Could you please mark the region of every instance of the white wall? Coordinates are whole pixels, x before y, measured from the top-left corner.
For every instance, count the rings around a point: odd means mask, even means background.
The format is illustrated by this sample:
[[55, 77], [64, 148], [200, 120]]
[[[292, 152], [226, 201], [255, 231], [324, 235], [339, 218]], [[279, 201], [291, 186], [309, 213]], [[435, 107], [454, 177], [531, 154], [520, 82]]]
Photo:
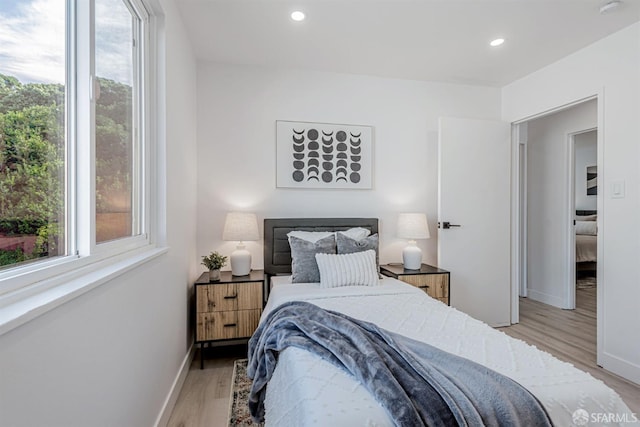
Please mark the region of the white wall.
[[[418, 242], [424, 253], [423, 262], [436, 263], [437, 181], [437, 120], [440, 115], [479, 118], [499, 118], [500, 89], [378, 78], [365, 76], [200, 63], [198, 70], [198, 174], [199, 178], [198, 237], [198, 254], [203, 255], [215, 249], [228, 255], [233, 249], [233, 243], [221, 241], [225, 212], [232, 210], [256, 211], [260, 220], [267, 217], [380, 217], [381, 263], [401, 261], [403, 242], [395, 238], [397, 214], [401, 212], [427, 212], [432, 239]], [[275, 188], [275, 120], [286, 120], [368, 125], [374, 126], [374, 188], [370, 190], [303, 190]], [[262, 243], [255, 242], [248, 245], [253, 255], [253, 268], [263, 267]]]
[[166, 240], [170, 248], [168, 253], [93, 290], [1, 336], [0, 344], [0, 423], [4, 426], [149, 426], [155, 423], [188, 351], [187, 314], [189, 287], [195, 278], [196, 156], [195, 118], [196, 114], [195, 62], [177, 11], [170, 0], [161, 0], [166, 13], [166, 48], [163, 52], [167, 67], [160, 67], [167, 81], [166, 112], [166, 155], [169, 160], [160, 180], [167, 183], [162, 195], [166, 200], [166, 215], [160, 215], [167, 224]]
[[[599, 171], [598, 226], [601, 237], [597, 247], [604, 255], [604, 261], [598, 267], [598, 332], [600, 345], [599, 361], [604, 367], [640, 384], [640, 334], [637, 304], [640, 299], [640, 271], [637, 267], [640, 257], [640, 188], [640, 119], [640, 23], [637, 23], [503, 88], [503, 119], [510, 121], [520, 120], [596, 94], [600, 95], [598, 156], [602, 167]], [[625, 198], [612, 198], [611, 187], [615, 182], [625, 182]]]
[[527, 140], [527, 215], [528, 219], [527, 240], [527, 294], [530, 298], [565, 309], [565, 297], [569, 275], [568, 266], [568, 230], [571, 226], [570, 219], [565, 216], [569, 202], [569, 180], [574, 178], [569, 176], [569, 134], [596, 127], [597, 123], [597, 102], [593, 100], [560, 112], [527, 122], [528, 127]]
[[586, 182], [586, 167], [597, 165], [597, 131], [593, 130], [585, 133], [579, 134], [575, 136], [575, 206], [576, 210], [597, 210], [597, 199], [596, 195], [587, 195]]

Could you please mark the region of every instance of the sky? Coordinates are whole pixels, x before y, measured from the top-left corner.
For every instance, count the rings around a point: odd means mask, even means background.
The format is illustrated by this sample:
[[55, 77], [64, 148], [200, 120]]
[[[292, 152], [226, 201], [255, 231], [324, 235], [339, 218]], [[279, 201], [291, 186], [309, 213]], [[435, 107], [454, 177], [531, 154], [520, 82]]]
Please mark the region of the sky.
[[[17, 77], [23, 83], [65, 83], [65, 0], [0, 0], [0, 73]], [[131, 64], [130, 41], [132, 37], [130, 13], [121, 0], [96, 0], [96, 72], [98, 76], [112, 79], [124, 83], [131, 84]]]
[[20, 1], [12, 0], [3, 0], [0, 4], [0, 14], [5, 14], [5, 12], [10, 13], [14, 10], [15, 6], [14, 5]]

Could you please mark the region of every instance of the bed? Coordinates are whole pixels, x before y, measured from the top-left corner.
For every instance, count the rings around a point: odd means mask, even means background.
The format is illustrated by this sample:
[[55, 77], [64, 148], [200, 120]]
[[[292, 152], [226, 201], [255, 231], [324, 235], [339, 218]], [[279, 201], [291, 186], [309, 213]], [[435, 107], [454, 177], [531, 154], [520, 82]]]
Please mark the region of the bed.
[[[631, 413], [619, 396], [602, 382], [546, 353], [542, 352], [432, 298], [419, 289], [392, 278], [381, 278], [378, 286], [350, 286], [325, 289], [319, 287], [317, 283], [290, 283], [289, 277], [291, 258], [286, 237], [288, 231], [300, 229], [311, 230], [342, 230], [352, 227], [365, 227], [377, 231], [377, 219], [265, 219], [265, 272], [271, 276], [271, 292], [263, 314], [263, 320], [274, 308], [289, 301], [308, 301], [322, 308], [341, 312], [358, 319], [373, 322], [386, 329], [430, 344], [440, 349], [467, 358], [490, 368], [516, 381], [528, 389], [542, 404], [554, 424], [558, 426], [572, 425], [572, 416], [576, 410], [583, 409], [589, 413], [626, 414], [630, 420]], [[344, 426], [390, 426], [395, 425], [386, 412], [358, 382], [343, 371], [309, 352], [296, 348], [288, 348], [280, 353], [277, 366], [267, 387], [265, 403], [266, 413], [266, 426], [294, 425], [299, 426], [323, 425]]]
[[576, 242], [576, 252], [575, 254], [577, 275], [595, 275], [597, 264], [597, 210], [576, 210], [576, 234], [575, 238]]

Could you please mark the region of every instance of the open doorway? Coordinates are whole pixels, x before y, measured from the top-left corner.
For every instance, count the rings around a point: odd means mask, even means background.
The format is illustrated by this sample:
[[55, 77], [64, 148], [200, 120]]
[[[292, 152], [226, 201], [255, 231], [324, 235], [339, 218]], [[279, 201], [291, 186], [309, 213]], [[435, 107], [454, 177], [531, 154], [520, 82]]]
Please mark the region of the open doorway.
[[[587, 191], [586, 173], [581, 164], [576, 164], [576, 138], [579, 144], [589, 135], [597, 137], [597, 99], [592, 99], [559, 111], [533, 118], [519, 125], [520, 169], [521, 182], [519, 195], [521, 220], [520, 229], [522, 236], [520, 244], [521, 254], [521, 276], [524, 286], [520, 286], [519, 294], [549, 305], [565, 309], [573, 309], [576, 277], [575, 224], [578, 206], [586, 208], [592, 205], [584, 205], [582, 199], [577, 203], [575, 194]], [[597, 169], [597, 144], [595, 150], [595, 159], [585, 160]], [[584, 196], [590, 202], [597, 200], [597, 195]], [[578, 183], [577, 178], [586, 181]]]
[[569, 308], [581, 307], [593, 303], [594, 308], [597, 300], [596, 294], [597, 278], [597, 190], [597, 129], [591, 129], [586, 131], [571, 135], [570, 141], [572, 145], [574, 170], [574, 186], [575, 232], [573, 236], [575, 240], [574, 252], [575, 266], [575, 286], [573, 294], [569, 296]]
[[[581, 288], [589, 281], [592, 297], [587, 303], [596, 319], [598, 311], [595, 288], [604, 285], [597, 282], [597, 261], [604, 255], [601, 248], [595, 249], [595, 261], [591, 264], [581, 264], [576, 249], [576, 227], [581, 227], [580, 235], [596, 232], [589, 238], [596, 243], [602, 240], [602, 236], [598, 236], [598, 208], [601, 204], [601, 195], [597, 194], [598, 172], [602, 173], [602, 140], [597, 131], [600, 115], [597, 96], [522, 121], [514, 124], [513, 143], [514, 181], [513, 185], [515, 205], [513, 218], [516, 252], [513, 275], [514, 282], [512, 290], [516, 309], [512, 313], [512, 323], [518, 323], [520, 301], [533, 301], [561, 309], [575, 309], [577, 282], [585, 278]], [[598, 334], [594, 318], [593, 327], [593, 339]], [[599, 351], [600, 337], [596, 340]], [[578, 302], [584, 302], [579, 295]], [[594, 182], [597, 188], [591, 189]]]
[[[551, 323], [540, 328], [555, 327], [559, 336], [572, 337], [578, 326], [580, 336], [586, 339], [585, 348], [595, 344], [595, 348], [589, 351], [594, 357], [597, 366], [600, 362], [603, 339], [600, 306], [597, 302], [604, 292], [603, 274], [597, 270], [597, 263], [603, 259], [604, 251], [598, 243], [603, 241], [605, 231], [601, 229], [603, 195], [597, 185], [603, 182], [602, 164], [604, 148], [602, 134], [596, 130], [603, 124], [603, 111], [598, 105], [599, 95], [513, 123], [512, 142], [512, 163], [513, 167], [512, 198], [514, 202], [512, 213], [512, 244], [514, 249], [512, 260], [512, 323], [519, 323], [520, 309], [529, 322], [538, 318], [537, 312], [532, 316], [531, 307], [550, 307], [554, 309], [574, 309], [580, 319], [591, 319], [586, 325], [560, 324]], [[578, 265], [576, 255], [576, 227], [579, 221], [581, 227], [595, 228], [596, 260], [592, 265]], [[593, 277], [586, 303], [582, 291], [576, 295], [578, 282], [583, 277]], [[589, 155], [582, 151], [583, 145], [588, 145]], [[593, 224], [583, 224], [594, 219]]]

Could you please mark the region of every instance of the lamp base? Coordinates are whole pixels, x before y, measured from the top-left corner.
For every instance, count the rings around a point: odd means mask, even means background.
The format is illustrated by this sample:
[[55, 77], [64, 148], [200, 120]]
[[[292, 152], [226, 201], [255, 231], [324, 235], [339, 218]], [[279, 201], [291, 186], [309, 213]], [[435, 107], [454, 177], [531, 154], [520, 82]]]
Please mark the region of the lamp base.
[[422, 252], [420, 248], [416, 246], [416, 241], [409, 241], [409, 243], [403, 250], [402, 257], [403, 255], [403, 264], [405, 269], [412, 270], [418, 270], [421, 268], [422, 260]]
[[244, 248], [246, 247], [242, 244], [239, 244], [234, 252], [230, 256], [230, 262], [233, 276], [244, 276], [250, 274], [251, 268], [251, 255], [249, 251]]

